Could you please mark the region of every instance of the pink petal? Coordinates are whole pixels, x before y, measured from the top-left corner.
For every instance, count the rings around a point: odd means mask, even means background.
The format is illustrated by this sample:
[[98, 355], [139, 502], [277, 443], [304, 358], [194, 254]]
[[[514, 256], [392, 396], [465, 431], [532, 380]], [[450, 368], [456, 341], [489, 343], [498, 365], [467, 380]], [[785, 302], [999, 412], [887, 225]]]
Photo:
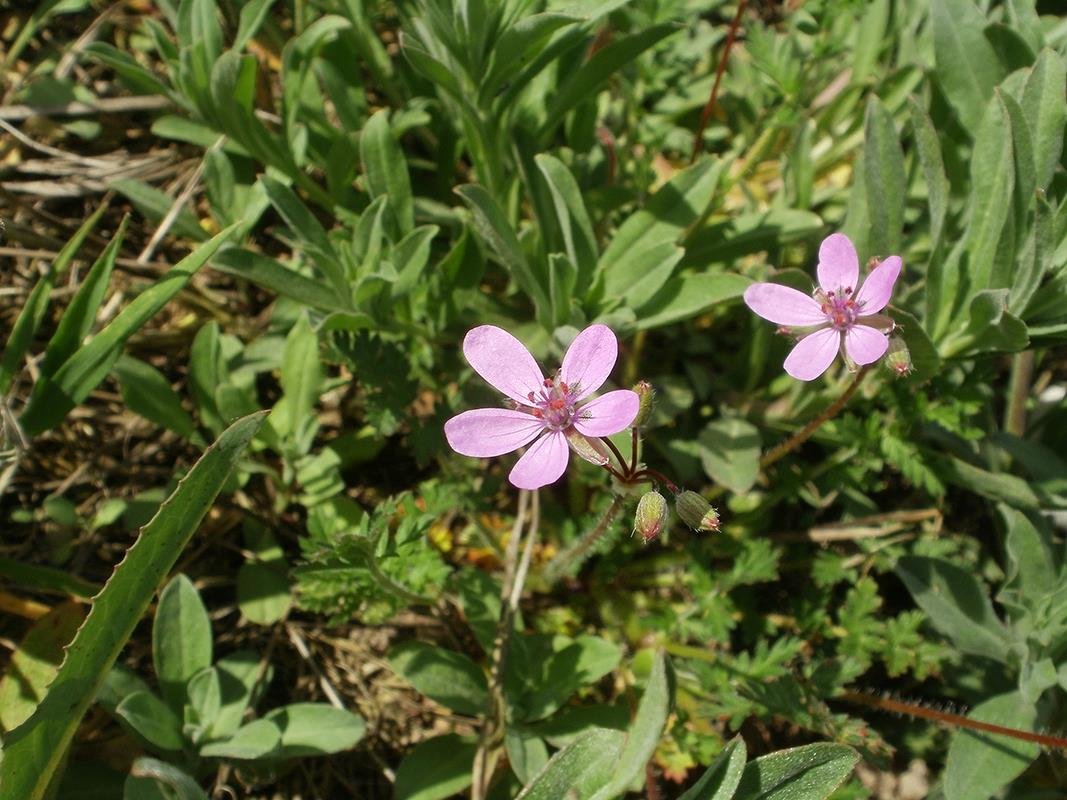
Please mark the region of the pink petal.
[[822, 375], [832, 363], [840, 348], [840, 332], [833, 328], [826, 328], [808, 335], [801, 339], [786, 358], [784, 368], [789, 375], [799, 380], [810, 381]]
[[836, 233], [824, 239], [820, 247], [817, 270], [818, 280], [822, 289], [827, 292], [856, 287], [859, 275], [859, 266], [857, 253], [853, 244], [844, 234]]
[[574, 422], [574, 427], [585, 436], [600, 437], [612, 435], [628, 428], [638, 413], [640, 402], [639, 396], [635, 392], [628, 390], [617, 390], [609, 392], [582, 406]]
[[565, 435], [559, 430], [547, 434], [536, 441], [517, 462], [509, 474], [509, 479], [512, 484], [521, 489], [533, 490], [552, 483], [559, 479], [565, 470], [569, 459], [569, 450]]
[[893, 288], [902, 268], [902, 262], [900, 256], [890, 256], [881, 262], [871, 271], [856, 295], [855, 299], [860, 307], [862, 315], [870, 315], [879, 312], [888, 304], [892, 294]]
[[520, 341], [503, 329], [490, 325], [481, 325], [469, 331], [464, 339], [463, 350], [468, 362], [490, 385], [507, 396], [521, 403], [529, 404], [528, 393], [541, 391], [544, 378], [532, 355]]
[[487, 409], [470, 410], [453, 417], [445, 423], [444, 428], [446, 439], [453, 450], [463, 455], [474, 457], [493, 457], [514, 451], [533, 440], [545, 427], [543, 421], [527, 413], [508, 409]]
[[578, 392], [573, 396], [576, 400], [584, 398], [598, 389], [604, 382], [613, 368], [617, 358], [618, 346], [616, 336], [605, 324], [594, 324], [581, 331], [567, 349], [562, 363], [560, 377], [570, 387], [578, 387]]
[[828, 318], [819, 305], [813, 298], [787, 286], [770, 283], [755, 283], [746, 288], [743, 295], [743, 299], [750, 309], [761, 317], [780, 325], [803, 327], [826, 324]]
[[884, 355], [888, 347], [888, 336], [874, 328], [858, 324], [850, 327], [845, 334], [845, 350], [847, 354], [856, 364], [863, 365], [873, 363]]

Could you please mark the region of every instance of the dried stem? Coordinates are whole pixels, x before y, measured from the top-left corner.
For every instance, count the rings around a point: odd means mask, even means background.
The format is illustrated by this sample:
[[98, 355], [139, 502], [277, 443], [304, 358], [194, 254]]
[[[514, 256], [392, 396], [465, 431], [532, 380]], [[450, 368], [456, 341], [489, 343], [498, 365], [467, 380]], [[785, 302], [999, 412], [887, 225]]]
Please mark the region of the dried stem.
[[[505, 555], [505, 571], [501, 594], [501, 610], [491, 653], [489, 686], [490, 704], [482, 724], [480, 737], [473, 764], [472, 800], [484, 800], [498, 759], [505, 732], [506, 718], [506, 701], [503, 690], [504, 674], [513, 620], [528, 570], [539, 520], [539, 498], [536, 493], [523, 490], [519, 495], [518, 508]], [[526, 546], [519, 561], [519, 544], [524, 526], [528, 530]]]
[[722, 55], [718, 64], [709, 100], [702, 111], [697, 130], [694, 136], [691, 159], [691, 163], [695, 162], [702, 150], [704, 131], [714, 111], [717, 102], [719, 87], [740, 23], [741, 18], [748, 0], [739, 0], [736, 12], [729, 29]]
[[856, 691], [845, 691], [839, 698], [849, 702], [889, 712], [904, 714], [928, 720], [953, 727], [998, 734], [1019, 740], [1035, 743], [1045, 748], [1067, 750], [1067, 739], [1031, 732], [979, 721], [960, 715], [928, 708], [923, 706]]
[[760, 466], [763, 470], [797, 448], [810, 438], [818, 428], [841, 411], [855, 392], [870, 369], [869, 365], [860, 369], [842, 395], [821, 413], [806, 424], [803, 428], [788, 439], [763, 455], [760, 461]]

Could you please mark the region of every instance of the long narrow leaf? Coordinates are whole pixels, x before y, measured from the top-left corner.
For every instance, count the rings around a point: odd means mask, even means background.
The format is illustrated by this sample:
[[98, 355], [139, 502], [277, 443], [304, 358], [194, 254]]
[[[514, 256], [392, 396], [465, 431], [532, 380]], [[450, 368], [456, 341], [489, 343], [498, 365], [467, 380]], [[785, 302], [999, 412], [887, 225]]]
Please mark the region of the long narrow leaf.
[[207, 450], [143, 530], [94, 602], [88, 617], [69, 647], [56, 678], [34, 715], [6, 737], [0, 779], [5, 796], [25, 800], [41, 800], [60, 766], [76, 730], [104, 678], [128, 640], [155, 593], [213, 503], [231, 471], [264, 420], [265, 411], [238, 420]]

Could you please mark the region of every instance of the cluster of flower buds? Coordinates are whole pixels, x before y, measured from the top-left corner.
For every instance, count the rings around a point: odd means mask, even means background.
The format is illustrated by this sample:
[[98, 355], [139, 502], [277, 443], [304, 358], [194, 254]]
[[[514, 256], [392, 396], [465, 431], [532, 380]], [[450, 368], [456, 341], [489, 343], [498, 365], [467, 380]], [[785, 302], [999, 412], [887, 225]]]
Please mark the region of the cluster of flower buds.
[[[690, 490], [683, 490], [675, 496], [675, 510], [682, 521], [696, 532], [718, 532], [720, 523], [718, 513], [702, 495]], [[658, 537], [665, 528], [669, 515], [667, 501], [658, 491], [653, 490], [644, 494], [639, 501], [635, 516], [634, 531], [647, 543]]]

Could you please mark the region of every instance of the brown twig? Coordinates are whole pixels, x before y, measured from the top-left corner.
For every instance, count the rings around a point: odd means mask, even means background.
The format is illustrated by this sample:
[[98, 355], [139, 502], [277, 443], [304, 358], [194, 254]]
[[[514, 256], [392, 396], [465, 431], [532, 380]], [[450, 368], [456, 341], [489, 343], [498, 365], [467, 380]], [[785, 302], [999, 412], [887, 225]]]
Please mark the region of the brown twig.
[[739, 0], [736, 12], [729, 29], [722, 55], [718, 64], [711, 92], [708, 101], [702, 111], [697, 130], [694, 136], [691, 159], [691, 163], [695, 162], [702, 150], [704, 131], [714, 111], [716, 105], [720, 83], [740, 24], [741, 17], [747, 4], [747, 0]]
[[822, 425], [840, 412], [855, 392], [870, 369], [869, 365], [861, 368], [844, 392], [838, 399], [791, 437], [763, 455], [760, 461], [760, 469], [765, 469], [804, 443]]

